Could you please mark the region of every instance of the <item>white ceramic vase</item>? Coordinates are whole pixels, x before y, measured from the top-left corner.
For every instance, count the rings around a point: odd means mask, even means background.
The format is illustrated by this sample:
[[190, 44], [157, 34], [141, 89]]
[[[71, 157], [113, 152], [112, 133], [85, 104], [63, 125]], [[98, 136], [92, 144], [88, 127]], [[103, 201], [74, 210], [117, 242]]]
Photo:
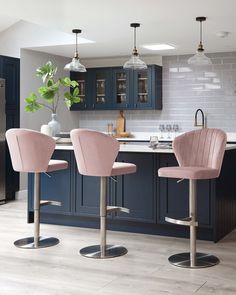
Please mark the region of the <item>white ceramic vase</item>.
[[58, 134], [60, 133], [61, 128], [60, 124], [57, 120], [57, 114], [52, 113], [52, 119], [48, 124], [50, 127], [52, 131], [52, 136], [54, 137]]

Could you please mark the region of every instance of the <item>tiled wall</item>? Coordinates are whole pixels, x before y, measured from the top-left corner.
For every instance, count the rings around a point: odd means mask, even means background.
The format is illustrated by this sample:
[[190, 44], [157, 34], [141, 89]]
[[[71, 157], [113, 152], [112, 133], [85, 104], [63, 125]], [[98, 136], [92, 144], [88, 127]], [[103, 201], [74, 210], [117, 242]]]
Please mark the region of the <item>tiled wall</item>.
[[[159, 124], [178, 123], [182, 131], [190, 130], [193, 126], [195, 110], [201, 107], [207, 116], [207, 123], [209, 127], [219, 127], [229, 132], [236, 131], [236, 52], [230, 53], [218, 53], [206, 54], [212, 59], [213, 65], [197, 67], [191, 67], [187, 64], [187, 60], [190, 56], [188, 55], [163, 57], [163, 109], [160, 111], [126, 111], [125, 114], [127, 121], [127, 130], [132, 131], [157, 131]], [[93, 111], [89, 112], [78, 112], [80, 127], [94, 128], [105, 131], [107, 122], [113, 122], [115, 125], [115, 120], [118, 114], [117, 111]]]

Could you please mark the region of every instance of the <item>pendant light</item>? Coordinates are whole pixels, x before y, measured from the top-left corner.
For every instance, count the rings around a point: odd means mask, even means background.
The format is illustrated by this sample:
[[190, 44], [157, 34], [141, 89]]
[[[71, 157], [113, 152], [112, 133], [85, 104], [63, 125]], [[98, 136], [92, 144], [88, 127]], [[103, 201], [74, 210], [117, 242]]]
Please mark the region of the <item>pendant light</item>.
[[206, 17], [196, 17], [196, 21], [200, 22], [200, 42], [198, 46], [198, 48], [196, 54], [192, 57], [188, 59], [188, 64], [195, 65], [211, 65], [212, 63], [211, 59], [207, 57], [204, 53], [204, 50], [202, 42], [202, 22], [205, 21], [206, 21]]
[[139, 55], [136, 46], [136, 28], [141, 26], [140, 25], [139, 23], [132, 23], [131, 22], [130, 27], [134, 28], [134, 47], [132, 55], [130, 59], [124, 64], [123, 68], [126, 69], [140, 70], [147, 69], [147, 67], [146, 63], [142, 61], [139, 57]]
[[74, 56], [71, 62], [65, 65], [64, 70], [76, 72], [86, 72], [86, 70], [85, 66], [80, 63], [80, 61], [78, 51], [78, 34], [82, 32], [80, 29], [73, 29], [72, 32], [76, 34], [76, 48]]

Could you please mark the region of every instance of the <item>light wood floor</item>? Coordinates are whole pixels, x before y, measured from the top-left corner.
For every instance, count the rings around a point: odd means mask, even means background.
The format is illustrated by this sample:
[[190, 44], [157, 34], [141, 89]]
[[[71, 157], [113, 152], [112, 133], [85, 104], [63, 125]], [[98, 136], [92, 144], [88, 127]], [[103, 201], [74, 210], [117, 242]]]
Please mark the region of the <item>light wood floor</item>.
[[213, 294], [236, 295], [236, 230], [223, 240], [215, 244], [211, 242], [198, 241], [198, 249], [203, 252], [212, 252], [221, 259], [221, 264], [211, 268], [194, 270], [177, 268], [169, 264], [167, 258], [172, 254], [188, 250], [188, 240], [156, 236], [118, 232], [108, 232], [108, 241], [125, 245], [129, 250], [128, 254], [122, 257], [106, 260], [95, 260], [82, 257], [77, 254], [80, 248], [88, 245], [97, 244], [99, 238], [97, 230], [53, 225], [41, 225], [42, 233], [58, 237], [62, 241], [59, 245], [49, 248], [33, 250], [27, 250], [16, 248], [13, 244], [15, 239], [30, 236], [33, 231], [33, 226], [26, 223], [26, 202], [21, 200], [13, 202], [0, 206], [0, 295], [12, 294], [17, 295], [67, 295], [76, 294], [83, 295], [99, 294], [108, 295], [146, 295], [161, 294], [187, 295], [191, 294], [204, 295]]

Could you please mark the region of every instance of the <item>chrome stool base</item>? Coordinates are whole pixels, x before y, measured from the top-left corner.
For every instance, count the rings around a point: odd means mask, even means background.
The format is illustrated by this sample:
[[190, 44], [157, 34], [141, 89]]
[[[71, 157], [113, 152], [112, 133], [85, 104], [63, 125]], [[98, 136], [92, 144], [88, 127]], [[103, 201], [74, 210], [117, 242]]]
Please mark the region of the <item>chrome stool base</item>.
[[195, 266], [191, 266], [190, 257], [190, 253], [181, 253], [170, 256], [168, 259], [170, 263], [178, 267], [187, 268], [204, 268], [213, 266], [219, 264], [219, 259], [215, 256], [208, 254], [200, 253], [196, 253], [196, 261]]
[[52, 237], [39, 237], [38, 245], [36, 246], [34, 243], [34, 237], [28, 237], [26, 238], [20, 239], [14, 242], [14, 245], [17, 247], [25, 249], [33, 249], [44, 248], [56, 245], [59, 243], [59, 239]]
[[106, 245], [105, 255], [103, 257], [101, 254], [101, 246], [99, 245], [92, 245], [94, 246], [89, 246], [81, 249], [80, 252], [81, 255], [86, 257], [89, 258], [104, 259], [108, 258], [112, 258], [124, 255], [129, 251], [124, 247], [119, 245]]

